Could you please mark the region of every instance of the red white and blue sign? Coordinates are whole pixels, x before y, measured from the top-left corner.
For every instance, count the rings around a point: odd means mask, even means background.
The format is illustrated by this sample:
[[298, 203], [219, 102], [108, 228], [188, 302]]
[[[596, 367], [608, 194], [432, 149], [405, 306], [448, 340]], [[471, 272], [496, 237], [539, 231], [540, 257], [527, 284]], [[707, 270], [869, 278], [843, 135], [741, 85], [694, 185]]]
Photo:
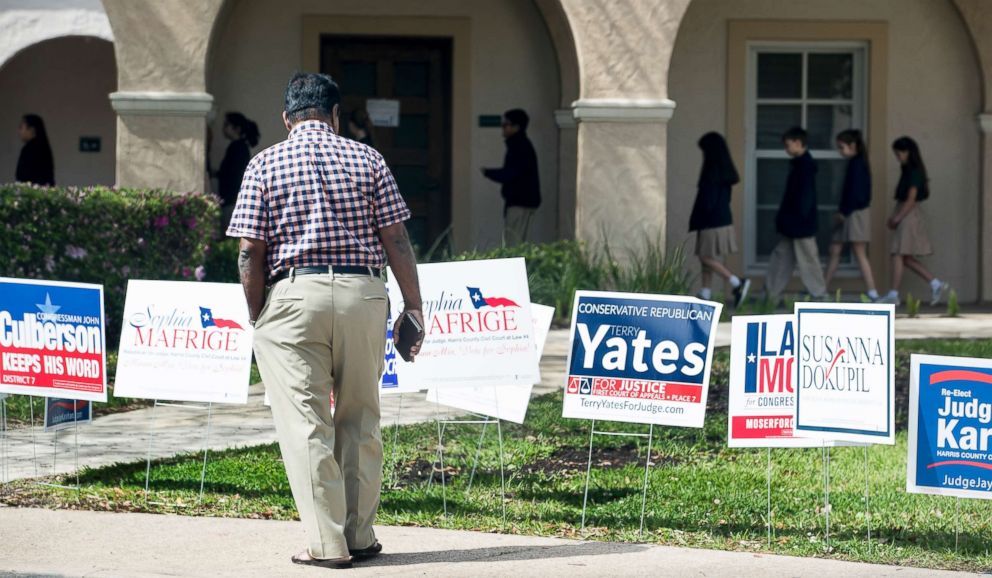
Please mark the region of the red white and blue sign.
[[82, 399], [92, 401], [106, 401], [107, 391], [105, 329], [102, 286], [78, 283], [0, 278], [0, 392], [38, 396]]
[[92, 421], [92, 403], [88, 401], [56, 398], [46, 398], [44, 427], [45, 431], [55, 431], [81, 425]]
[[992, 499], [992, 360], [922, 355], [912, 355], [911, 362], [909, 448], [907, 467], [907, 492], [936, 494], [971, 498]]
[[570, 348], [562, 417], [693, 427], [703, 427], [716, 329], [723, 305], [687, 297], [605, 292], [578, 291], [573, 308]]

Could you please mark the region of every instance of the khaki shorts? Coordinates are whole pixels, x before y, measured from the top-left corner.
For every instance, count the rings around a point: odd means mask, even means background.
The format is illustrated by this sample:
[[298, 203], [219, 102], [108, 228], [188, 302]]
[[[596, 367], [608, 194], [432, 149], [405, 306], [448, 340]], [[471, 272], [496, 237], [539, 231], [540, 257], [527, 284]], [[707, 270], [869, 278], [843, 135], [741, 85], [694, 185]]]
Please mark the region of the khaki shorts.
[[735, 239], [735, 231], [732, 225], [722, 227], [705, 229], [697, 231], [696, 254], [698, 257], [717, 258], [732, 254], [738, 251]]
[[832, 242], [837, 243], [854, 243], [856, 242], [867, 243], [871, 241], [871, 232], [870, 209], [867, 208], [853, 212], [846, 218], [842, 224], [835, 228]]
[[891, 255], [900, 255], [923, 256], [932, 254], [932, 248], [925, 223], [923, 217], [918, 208], [913, 208], [899, 224], [892, 236], [890, 248]]

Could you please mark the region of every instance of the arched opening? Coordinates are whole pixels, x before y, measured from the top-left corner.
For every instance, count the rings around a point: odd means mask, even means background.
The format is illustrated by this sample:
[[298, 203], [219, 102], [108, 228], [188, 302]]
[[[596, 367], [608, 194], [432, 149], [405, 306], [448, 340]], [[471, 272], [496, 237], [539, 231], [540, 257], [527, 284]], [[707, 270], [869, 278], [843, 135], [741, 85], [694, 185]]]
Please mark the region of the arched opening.
[[[775, 242], [774, 220], [788, 163], [778, 141], [782, 131], [794, 124], [804, 125], [816, 141], [811, 148], [820, 168], [817, 179], [822, 252], [830, 242], [830, 220], [838, 202], [845, 165], [832, 146], [836, 131], [854, 127], [867, 132], [873, 182], [871, 260], [880, 291], [889, 289], [889, 230], [885, 227], [900, 169], [888, 147], [893, 139], [906, 133], [920, 142], [934, 191], [942, 191], [943, 200], [923, 205], [935, 252], [930, 261], [935, 274], [950, 281], [964, 302], [977, 298], [977, 246], [974, 235], [947, 235], [948, 230], [977, 232], [980, 184], [979, 145], [976, 116], [982, 109], [982, 75], [968, 31], [952, 1], [916, 3], [882, 0], [868, 4], [852, 0], [824, 3], [813, 0], [693, 0], [681, 22], [670, 67], [669, 93], [679, 106], [669, 125], [668, 160], [668, 245], [685, 242], [691, 252], [695, 241], [686, 229], [702, 157], [695, 141], [713, 129], [726, 135], [743, 180], [734, 190], [733, 209], [739, 253], [728, 260], [733, 269], [762, 279], [769, 249]], [[829, 289], [852, 293], [865, 290], [853, 263]], [[924, 296], [929, 291], [918, 279], [907, 277], [902, 291]]]
[[39, 114], [45, 122], [54, 158], [56, 184], [63, 186], [113, 185], [115, 181], [116, 143], [116, 117], [107, 96], [116, 90], [117, 76], [113, 44], [107, 40], [91, 37], [69, 36], [42, 41], [23, 49], [8, 60], [0, 70], [0, 180], [7, 182], [14, 181], [16, 164], [22, 145], [16, 132], [23, 114]]
[[[344, 94], [344, 114], [361, 107], [379, 112], [380, 124], [373, 129], [373, 140], [379, 144], [415, 214], [408, 227], [423, 250], [432, 245], [451, 226], [452, 245], [458, 249], [491, 247], [500, 243], [502, 204], [498, 185], [485, 179], [479, 169], [502, 164], [504, 149], [498, 121], [502, 111], [523, 107], [532, 118], [528, 132], [538, 154], [543, 203], [537, 214], [531, 240], [548, 242], [561, 236], [559, 221], [559, 132], [554, 113], [565, 99], [578, 96], [578, 77], [574, 46], [564, 14], [554, 1], [537, 0], [442, 2], [426, 7], [396, 0], [367, 3], [344, 1], [327, 3], [319, 9], [301, 0], [266, 2], [228, 1], [220, 13], [208, 50], [207, 87], [215, 99], [217, 113], [211, 124], [210, 162], [216, 168], [227, 144], [221, 135], [224, 113], [239, 111], [258, 123], [262, 137], [255, 152], [286, 137], [279, 116], [285, 82], [294, 70], [325, 71], [337, 76]], [[400, 110], [394, 126], [381, 115], [398, 105]], [[562, 45], [572, 50], [563, 58]]]

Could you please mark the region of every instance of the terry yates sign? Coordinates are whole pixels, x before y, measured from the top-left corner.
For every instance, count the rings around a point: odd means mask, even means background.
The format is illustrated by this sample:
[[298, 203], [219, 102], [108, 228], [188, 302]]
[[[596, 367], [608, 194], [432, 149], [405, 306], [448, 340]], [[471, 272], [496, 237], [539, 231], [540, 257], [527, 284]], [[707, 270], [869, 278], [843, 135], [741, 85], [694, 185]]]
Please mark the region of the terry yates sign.
[[[405, 363], [399, 355], [394, 357], [397, 385], [405, 391], [424, 389], [432, 385], [473, 386], [530, 385], [540, 380], [537, 360], [534, 355], [529, 291], [524, 259], [508, 259], [428, 264], [418, 266], [425, 324], [425, 339], [415, 363]], [[403, 307], [400, 289], [390, 275], [387, 287], [391, 299], [393, 319], [397, 318]]]
[[794, 437], [796, 335], [793, 315], [768, 315], [764, 316], [737, 316], [733, 318], [730, 384], [729, 388], [728, 447], [820, 447], [823, 441]]
[[698, 427], [703, 426], [715, 330], [722, 308], [720, 304], [682, 297], [580, 291], [576, 295], [572, 318], [571, 343], [564, 400], [563, 417]]
[[252, 335], [242, 290], [238, 284], [195, 283], [157, 281], [129, 281], [126, 300], [115, 384], [115, 396], [168, 400], [234, 403], [246, 403], [250, 369]]
[[909, 454], [907, 465], [907, 491], [912, 492], [992, 499], [992, 360], [915, 355], [911, 359]]
[[64, 397], [93, 401], [106, 401], [105, 347], [103, 297], [102, 286], [85, 284], [0, 278], [0, 392], [50, 397]]
[[797, 342], [796, 347], [796, 430], [798, 435], [826, 440], [894, 444], [894, 345], [893, 322], [894, 307], [890, 305], [846, 305], [801, 303], [796, 305]]

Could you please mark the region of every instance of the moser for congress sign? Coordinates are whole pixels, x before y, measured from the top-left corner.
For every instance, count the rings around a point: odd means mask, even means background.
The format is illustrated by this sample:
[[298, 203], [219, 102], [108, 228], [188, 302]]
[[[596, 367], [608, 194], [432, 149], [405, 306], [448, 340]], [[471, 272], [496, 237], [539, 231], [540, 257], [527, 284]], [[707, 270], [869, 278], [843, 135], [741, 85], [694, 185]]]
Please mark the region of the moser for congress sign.
[[703, 427], [715, 332], [723, 305], [687, 297], [622, 293], [578, 291], [576, 295], [572, 316], [571, 339], [562, 417], [619, 421], [623, 422], [696, 427]]
[[894, 306], [870, 304], [836, 304], [796, 303], [796, 317], [796, 435], [829, 440], [894, 445]]
[[76, 283], [0, 278], [0, 392], [49, 397], [64, 397], [92, 401], [106, 402], [105, 324], [102, 286]]
[[913, 355], [911, 359], [909, 446], [907, 469], [907, 491], [911, 492], [988, 499], [992, 498], [992, 360], [920, 355]]
[[795, 403], [795, 369], [796, 335], [793, 315], [766, 315], [762, 316], [735, 316], [732, 321], [731, 371], [729, 388], [728, 447], [821, 447], [824, 441], [816, 439], [799, 438], [794, 435]]
[[[395, 378], [401, 388], [425, 389], [431, 385], [466, 386], [530, 385], [539, 380], [538, 362], [533, 352], [533, 334], [528, 283], [524, 258], [427, 264], [418, 266], [426, 334], [420, 353], [412, 364], [394, 354]], [[392, 319], [399, 315], [403, 307], [401, 292], [390, 274], [387, 286], [392, 305]]]
[[181, 401], [239, 403], [247, 403], [252, 351], [252, 330], [248, 322], [248, 311], [241, 285], [235, 284], [131, 280], [128, 285], [115, 380], [114, 396]]

